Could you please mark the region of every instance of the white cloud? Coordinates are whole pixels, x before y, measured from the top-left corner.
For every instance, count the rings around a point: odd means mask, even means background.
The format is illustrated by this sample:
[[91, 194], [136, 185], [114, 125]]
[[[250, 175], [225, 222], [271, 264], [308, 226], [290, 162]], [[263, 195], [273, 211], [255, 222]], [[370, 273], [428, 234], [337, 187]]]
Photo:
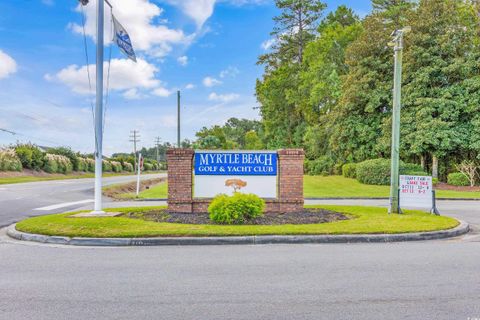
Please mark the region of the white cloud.
[[230, 66], [224, 70], [220, 72], [220, 78], [231, 77], [233, 78], [234, 77], [240, 73], [239, 69], [236, 67]]
[[[189, 44], [194, 36], [186, 36], [182, 30], [176, 29], [171, 29], [162, 23], [159, 18], [164, 10], [149, 0], [110, 0], [114, 8], [115, 16], [128, 32], [130, 36], [135, 50], [145, 51], [148, 54], [155, 57], [161, 58], [168, 54], [172, 49], [172, 44]], [[84, 9], [87, 15], [86, 24], [86, 34], [94, 39], [96, 34], [96, 0], [90, 0], [90, 3]], [[112, 31], [110, 22], [110, 11], [105, 9], [105, 43], [109, 43], [111, 38]], [[70, 24], [70, 26], [74, 32], [82, 34], [82, 26], [74, 23]], [[81, 12], [82, 8], [78, 4], [77, 11]]]
[[160, 97], [167, 97], [171, 95], [174, 92], [163, 87], [159, 87], [152, 91], [153, 94]]
[[208, 20], [213, 13], [216, 0], [168, 0], [168, 2], [180, 8], [184, 14], [191, 18], [196, 24], [198, 29], [201, 29], [206, 21]]
[[136, 88], [132, 88], [124, 92], [122, 95], [125, 99], [130, 100], [137, 100], [142, 99], [147, 97], [147, 96], [139, 92], [140, 91]]
[[[155, 75], [158, 70], [155, 66], [142, 59], [138, 59], [136, 63], [127, 59], [111, 59], [110, 80], [109, 86], [111, 90], [128, 90], [134, 88], [155, 88], [161, 84], [160, 80], [155, 79]], [[49, 81], [57, 80], [63, 83], [76, 93], [85, 94], [94, 93], [90, 91], [88, 80], [87, 66], [70, 65], [54, 75], [46, 74], [45, 79]], [[92, 85], [92, 90], [95, 90], [95, 82], [96, 74], [95, 65], [90, 65], [89, 68]], [[104, 70], [104, 80], [107, 81], [107, 77], [108, 63], [105, 63]]]
[[227, 103], [236, 100], [240, 97], [239, 95], [234, 93], [226, 94], [218, 94], [214, 92], [210, 94], [208, 98], [210, 101], [214, 101], [218, 102]]
[[188, 57], [186, 56], [181, 56], [177, 58], [177, 61], [180, 65], [185, 66], [188, 64]]
[[6, 78], [17, 71], [17, 65], [14, 59], [10, 56], [5, 53], [1, 50], [0, 51], [0, 79], [5, 78]]
[[205, 87], [211, 87], [222, 84], [222, 82], [221, 81], [209, 76], [207, 77], [205, 77], [202, 82]]
[[188, 90], [193, 89], [196, 87], [194, 84], [192, 84], [190, 83], [186, 85], [185, 88], [186, 89]]
[[261, 48], [266, 51], [270, 49], [276, 42], [276, 40], [274, 39], [268, 39], [270, 40], [267, 40], [263, 42], [262, 41]]
[[207, 20], [213, 15], [214, 9], [216, 3], [225, 3], [237, 6], [250, 5], [258, 5], [265, 4], [269, 2], [269, 0], [163, 0], [180, 8], [184, 14], [191, 18], [196, 24], [198, 29], [201, 29]]

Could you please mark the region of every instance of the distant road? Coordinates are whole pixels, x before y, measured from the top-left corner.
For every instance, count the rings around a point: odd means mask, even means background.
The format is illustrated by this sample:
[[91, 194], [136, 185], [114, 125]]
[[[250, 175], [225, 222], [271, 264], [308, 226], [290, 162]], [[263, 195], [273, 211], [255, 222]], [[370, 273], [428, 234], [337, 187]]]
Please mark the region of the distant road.
[[[0, 185], [0, 227], [8, 225], [29, 216], [40, 215], [63, 212], [69, 210], [73, 210], [83, 207], [93, 201], [94, 178], [87, 178], [85, 179], [59, 180]], [[108, 185], [135, 181], [136, 176], [130, 175], [128, 176], [118, 176], [103, 178], [104, 185]], [[158, 174], [149, 174], [140, 176], [142, 180], [163, 177], [167, 176], [165, 172]], [[105, 199], [106, 203], [111, 200]]]

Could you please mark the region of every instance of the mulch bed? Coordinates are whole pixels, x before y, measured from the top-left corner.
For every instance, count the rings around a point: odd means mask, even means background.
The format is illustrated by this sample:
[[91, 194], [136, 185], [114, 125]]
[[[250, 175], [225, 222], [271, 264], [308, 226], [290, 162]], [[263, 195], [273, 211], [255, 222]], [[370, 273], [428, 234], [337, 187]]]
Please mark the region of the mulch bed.
[[[247, 225], [272, 225], [295, 224], [314, 224], [325, 223], [350, 219], [347, 215], [337, 212], [321, 209], [306, 209], [302, 212], [292, 213], [268, 213], [263, 216], [248, 222]], [[131, 218], [157, 222], [179, 223], [186, 224], [214, 224], [209, 218], [208, 213], [171, 213], [166, 210], [157, 210], [140, 213], [125, 213], [123, 216]]]
[[450, 190], [454, 191], [471, 192], [476, 192], [480, 191], [480, 186], [476, 186], [472, 187], [468, 186], [453, 186], [443, 182], [439, 182], [435, 187], [436, 190]]

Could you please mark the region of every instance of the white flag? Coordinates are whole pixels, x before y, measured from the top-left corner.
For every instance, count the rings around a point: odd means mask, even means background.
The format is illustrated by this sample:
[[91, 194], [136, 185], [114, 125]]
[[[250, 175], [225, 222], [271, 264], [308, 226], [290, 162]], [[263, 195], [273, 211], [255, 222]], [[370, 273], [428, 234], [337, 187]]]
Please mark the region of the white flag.
[[122, 25], [118, 22], [116, 18], [112, 15], [113, 22], [114, 26], [114, 41], [118, 46], [121, 51], [130, 59], [136, 62], [136, 56], [132, 45], [131, 40], [127, 32]]

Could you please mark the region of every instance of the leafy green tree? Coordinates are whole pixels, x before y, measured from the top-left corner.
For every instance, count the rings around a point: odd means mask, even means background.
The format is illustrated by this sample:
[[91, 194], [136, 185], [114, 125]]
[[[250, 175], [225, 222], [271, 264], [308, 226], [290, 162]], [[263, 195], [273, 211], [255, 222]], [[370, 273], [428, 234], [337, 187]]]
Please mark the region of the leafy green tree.
[[261, 141], [256, 132], [252, 130], [252, 131], [247, 132], [244, 139], [245, 141], [245, 149], [248, 150], [258, 150], [263, 149], [263, 145]]
[[421, 0], [417, 11], [413, 12], [409, 21], [413, 31], [406, 40], [405, 67], [404, 104], [402, 123], [402, 132], [403, 148], [407, 153], [422, 156], [429, 155], [432, 159], [432, 175], [438, 178], [438, 159], [448, 155], [471, 149], [469, 136], [474, 130], [469, 120], [471, 114], [466, 113], [472, 108], [478, 113], [478, 107], [472, 103], [473, 98], [478, 102], [478, 92], [472, 92], [466, 88], [478, 88], [479, 56], [479, 49], [477, 36], [478, 18], [471, 3], [452, 0]]
[[314, 125], [319, 123], [321, 117], [327, 114], [336, 106], [341, 95], [341, 77], [345, 75], [348, 71], [348, 67], [345, 62], [345, 52], [348, 46], [357, 38], [361, 31], [361, 25], [359, 19], [350, 8], [343, 6], [339, 6], [336, 11], [330, 13], [322, 22], [319, 28], [319, 37], [307, 45], [305, 51], [304, 65], [300, 74], [299, 96], [297, 98], [301, 103], [302, 112], [309, 125]]

